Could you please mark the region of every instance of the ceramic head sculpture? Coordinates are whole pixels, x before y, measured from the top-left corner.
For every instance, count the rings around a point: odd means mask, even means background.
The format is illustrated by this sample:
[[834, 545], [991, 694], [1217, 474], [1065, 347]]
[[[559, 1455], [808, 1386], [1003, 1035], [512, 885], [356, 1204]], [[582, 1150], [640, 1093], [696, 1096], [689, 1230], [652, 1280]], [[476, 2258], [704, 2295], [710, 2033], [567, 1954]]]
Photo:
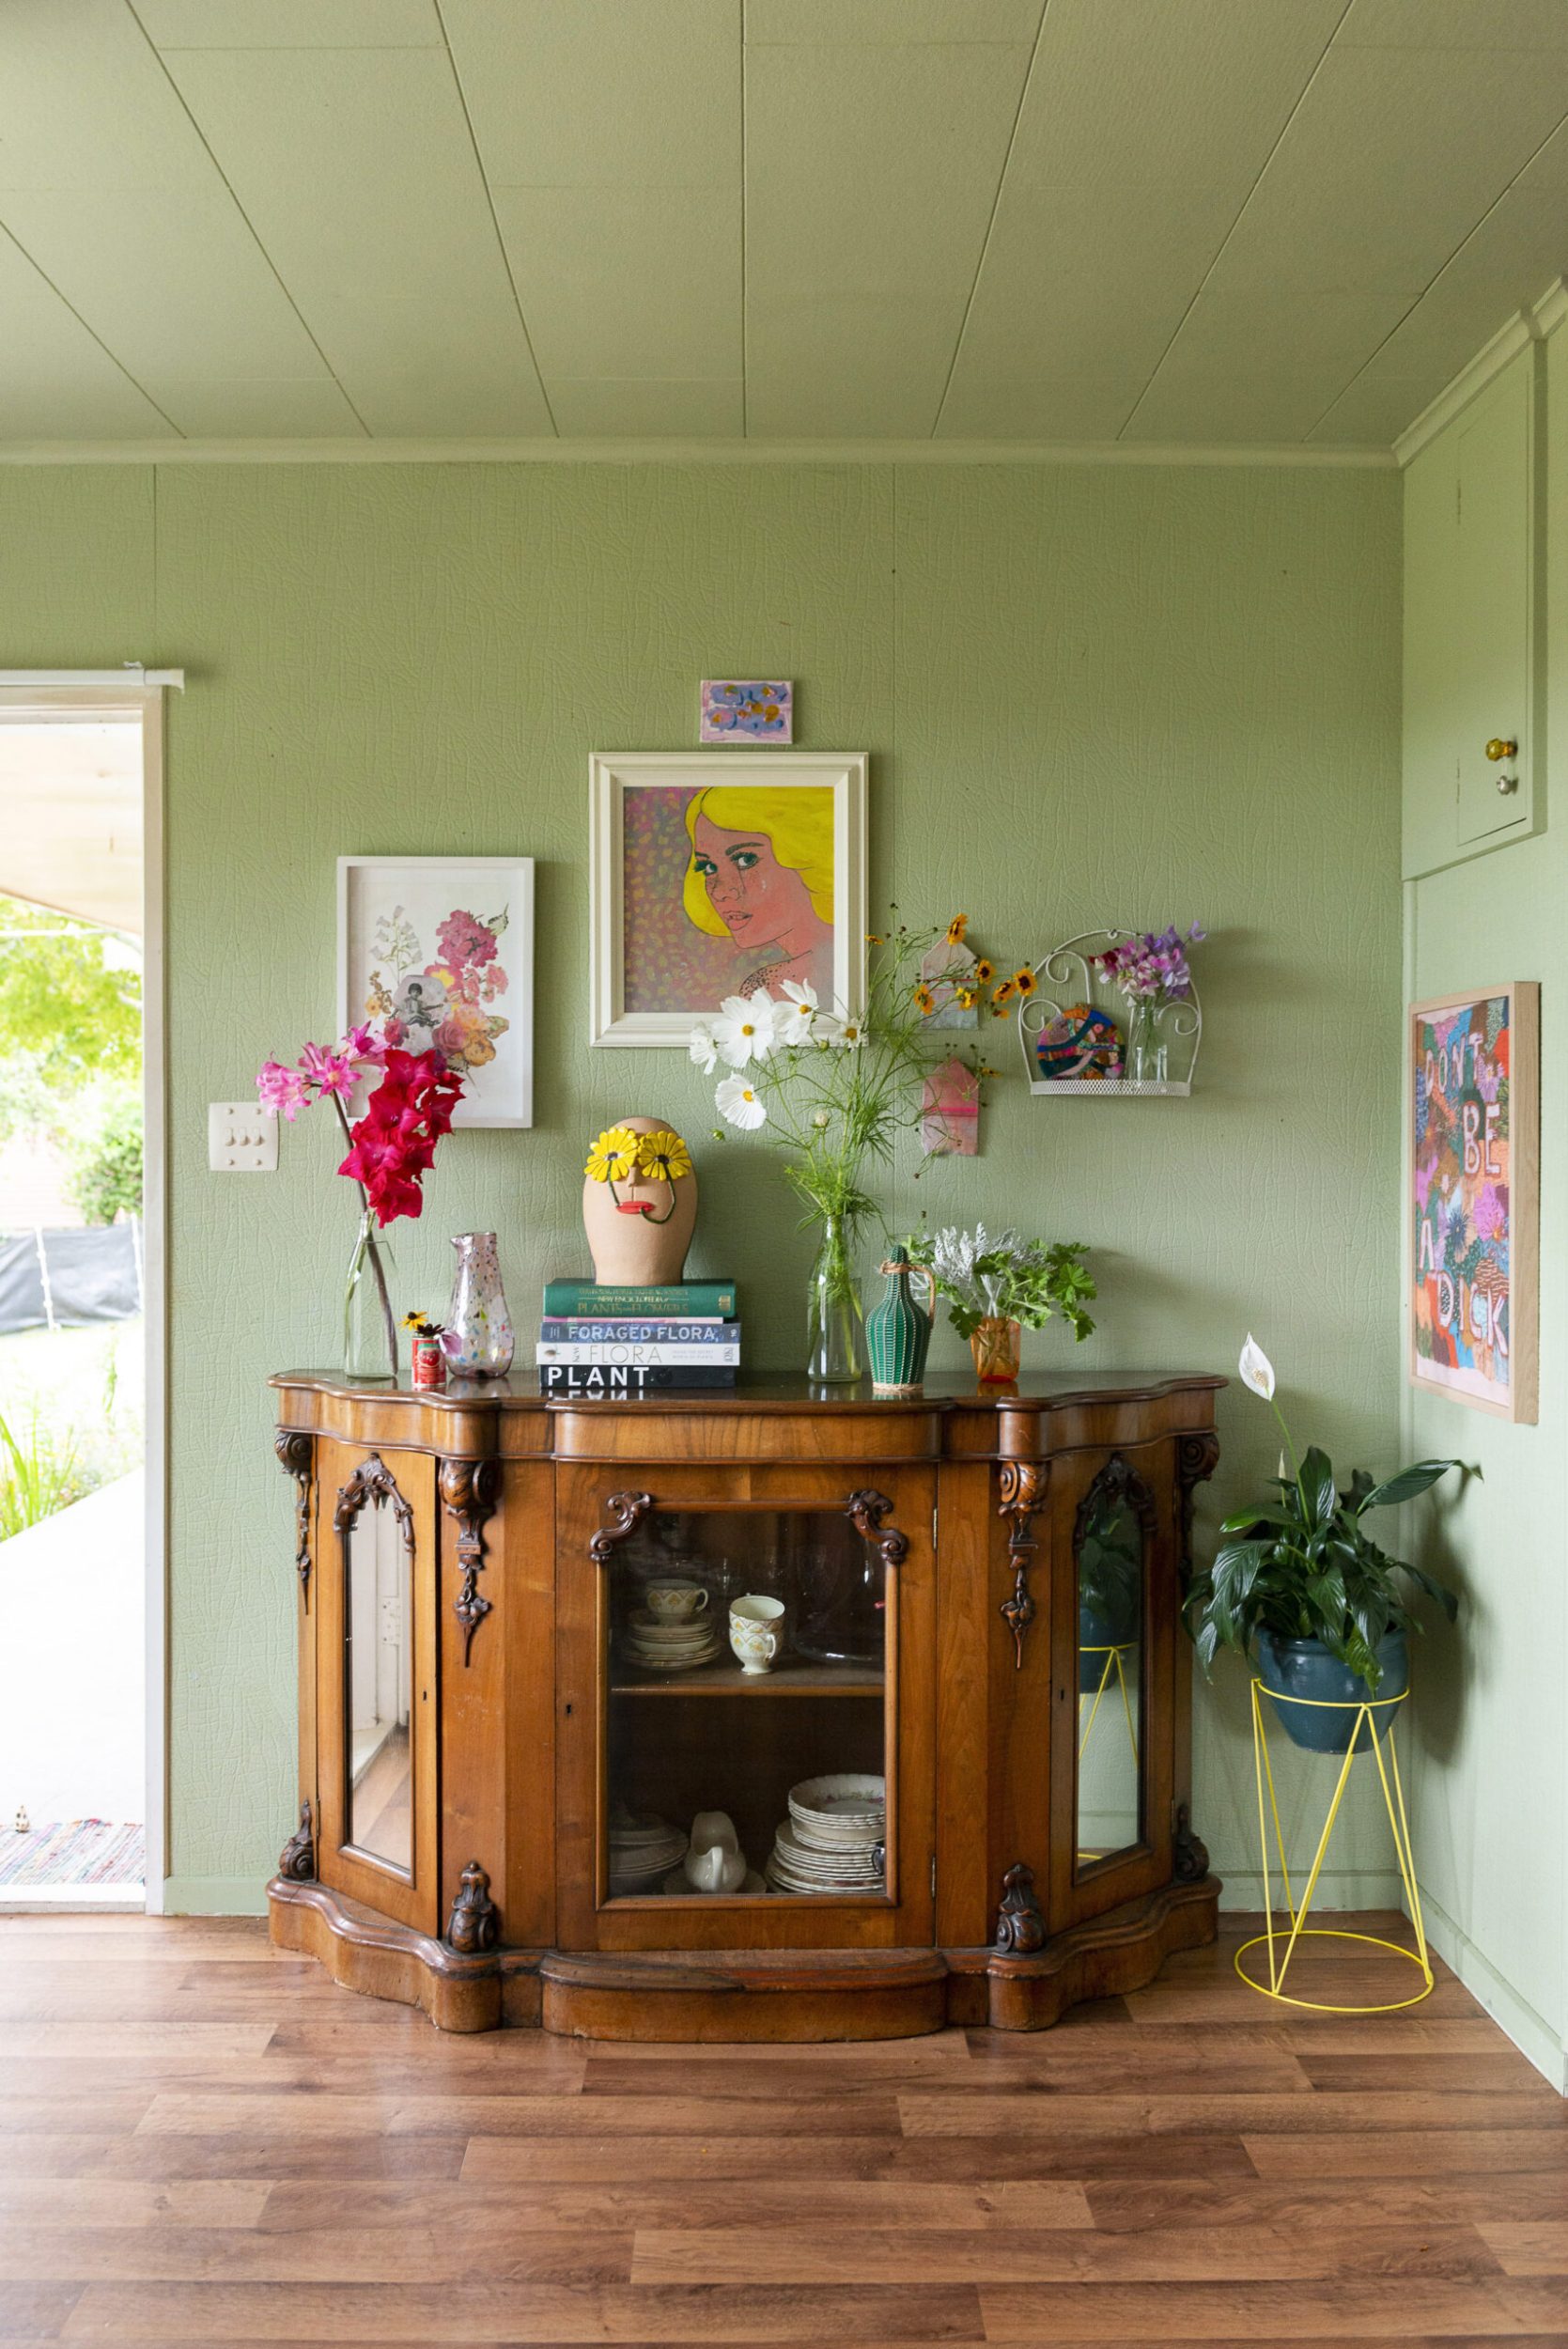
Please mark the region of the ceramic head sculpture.
[[690, 1152], [682, 1138], [660, 1119], [634, 1115], [622, 1119], [599, 1134], [588, 1156], [583, 1192], [583, 1218], [597, 1282], [602, 1285], [631, 1286], [675, 1283], [681, 1280], [695, 1221], [697, 1187]]

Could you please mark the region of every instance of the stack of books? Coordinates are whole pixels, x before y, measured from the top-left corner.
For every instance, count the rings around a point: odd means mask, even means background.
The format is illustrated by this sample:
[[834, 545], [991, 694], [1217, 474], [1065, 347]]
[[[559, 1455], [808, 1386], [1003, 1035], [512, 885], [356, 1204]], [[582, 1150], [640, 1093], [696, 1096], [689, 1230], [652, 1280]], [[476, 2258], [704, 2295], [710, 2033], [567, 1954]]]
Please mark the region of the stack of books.
[[612, 1287], [582, 1281], [554, 1280], [547, 1283], [536, 1358], [542, 1393], [559, 1395], [633, 1397], [660, 1391], [734, 1388], [737, 1379], [741, 1333], [733, 1282], [687, 1282], [662, 1286]]

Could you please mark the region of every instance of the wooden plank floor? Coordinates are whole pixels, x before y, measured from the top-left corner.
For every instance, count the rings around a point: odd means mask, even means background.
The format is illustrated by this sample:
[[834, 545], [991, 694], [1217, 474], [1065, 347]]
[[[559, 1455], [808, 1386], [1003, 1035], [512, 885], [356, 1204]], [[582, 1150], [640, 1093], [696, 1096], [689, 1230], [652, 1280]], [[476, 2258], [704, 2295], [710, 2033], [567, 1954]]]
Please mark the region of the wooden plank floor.
[[[522, 2032], [443, 2039], [414, 2014], [336, 1990], [312, 1963], [273, 1953], [258, 1922], [103, 1917], [0, 1919], [0, 2342], [241, 2344], [759, 2343], [1354, 2343], [1568, 2342], [1568, 2108], [1448, 1974], [1420, 2010], [1375, 2020], [1286, 2015], [1251, 1996], [1233, 1975], [1234, 1920], [1219, 1949], [1179, 1957], [1148, 1991], [1079, 2009], [1055, 2030], [1027, 2038], [971, 2033], [850, 2047], [686, 2048], [585, 2046]], [[1343, 1950], [1317, 1958], [1328, 1996], [1389, 1996], [1387, 1961]]]

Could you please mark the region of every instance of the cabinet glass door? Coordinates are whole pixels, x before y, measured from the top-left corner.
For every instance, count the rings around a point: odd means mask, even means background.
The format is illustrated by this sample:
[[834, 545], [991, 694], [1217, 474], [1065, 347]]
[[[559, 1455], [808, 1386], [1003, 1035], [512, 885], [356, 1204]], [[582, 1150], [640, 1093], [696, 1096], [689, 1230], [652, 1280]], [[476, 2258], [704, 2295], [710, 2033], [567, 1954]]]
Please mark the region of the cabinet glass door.
[[1074, 1542], [1078, 1647], [1076, 1860], [1079, 1875], [1144, 1842], [1144, 1662], [1149, 1495], [1119, 1455], [1094, 1480], [1078, 1512]]
[[614, 1556], [608, 1578], [607, 1818], [609, 1896], [688, 1900], [723, 1896], [791, 1901], [884, 1902], [889, 1896], [890, 1683], [895, 1649], [894, 1570], [842, 1507], [817, 1510], [659, 1510]]
[[408, 1875], [412, 1868], [411, 1751], [412, 1623], [411, 1619], [412, 1514], [398, 1515], [385, 1499], [363, 1510], [345, 1531], [348, 1820], [348, 1842], [360, 1851]]

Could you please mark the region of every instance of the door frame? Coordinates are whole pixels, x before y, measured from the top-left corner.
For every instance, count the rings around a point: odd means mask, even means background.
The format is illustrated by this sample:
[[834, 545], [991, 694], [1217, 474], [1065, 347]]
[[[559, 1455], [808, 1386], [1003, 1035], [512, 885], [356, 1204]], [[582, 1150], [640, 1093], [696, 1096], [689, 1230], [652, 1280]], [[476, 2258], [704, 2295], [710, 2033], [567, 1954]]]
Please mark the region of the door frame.
[[145, 1909], [162, 1915], [169, 1869], [168, 1674], [168, 1529], [167, 968], [165, 922], [165, 695], [184, 689], [184, 672], [129, 663], [118, 669], [0, 670], [0, 717], [31, 709], [134, 715], [141, 726], [142, 764], [144, 1213], [143, 1218], [144, 1359], [146, 1378], [145, 1503]]

